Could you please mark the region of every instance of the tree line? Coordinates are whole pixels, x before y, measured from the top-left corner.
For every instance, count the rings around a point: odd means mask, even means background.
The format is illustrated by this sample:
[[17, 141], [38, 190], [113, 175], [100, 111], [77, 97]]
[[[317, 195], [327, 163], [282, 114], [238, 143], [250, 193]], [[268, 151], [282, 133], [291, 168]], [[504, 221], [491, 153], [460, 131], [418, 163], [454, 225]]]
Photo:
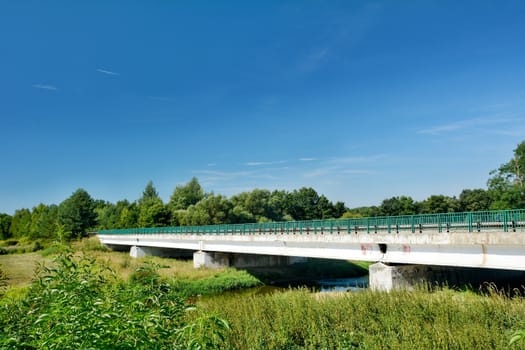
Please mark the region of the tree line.
[[31, 209], [24, 208], [15, 211], [13, 216], [0, 212], [0, 239], [25, 238], [32, 240], [66, 240], [84, 235], [90, 230], [149, 227], [225, 224], [278, 221], [349, 218], [356, 217], [406, 215], [419, 214], [525, 208], [525, 140], [517, 146], [511, 159], [492, 172], [487, 183], [487, 189], [464, 189], [458, 197], [440, 195], [433, 195], [422, 201], [416, 201], [408, 196], [398, 196], [386, 199], [378, 206], [363, 207], [350, 209], [342, 202], [333, 203], [324, 196], [319, 194], [312, 188], [304, 187], [293, 191], [256, 189], [238, 194], [229, 198], [223, 195], [205, 192], [195, 176], [187, 184], [176, 186], [167, 204], [163, 202], [151, 181], [146, 186], [140, 198], [135, 201], [122, 200], [115, 203], [93, 199], [85, 189], [79, 189], [57, 206], [41, 204]]

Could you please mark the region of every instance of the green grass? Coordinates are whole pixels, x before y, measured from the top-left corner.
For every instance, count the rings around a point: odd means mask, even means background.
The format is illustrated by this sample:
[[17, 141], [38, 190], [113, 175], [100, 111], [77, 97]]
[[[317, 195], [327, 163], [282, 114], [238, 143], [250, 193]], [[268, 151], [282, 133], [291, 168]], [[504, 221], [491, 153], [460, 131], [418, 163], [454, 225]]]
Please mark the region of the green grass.
[[209, 312], [216, 313], [230, 322], [232, 331], [227, 337], [227, 348], [234, 349], [506, 349], [513, 332], [525, 325], [525, 301], [522, 297], [511, 298], [495, 293], [489, 296], [458, 292], [445, 289], [437, 292], [420, 291], [406, 292], [400, 291], [388, 293], [366, 291], [357, 293], [313, 294], [306, 290], [298, 290], [251, 297], [215, 298], [207, 299], [203, 306]]
[[158, 267], [157, 272], [161, 278], [172, 286], [182, 296], [204, 295], [218, 293], [229, 290], [254, 287], [261, 284], [260, 280], [245, 271], [230, 268], [216, 269], [195, 269], [191, 260], [179, 260], [155, 257], [133, 258], [127, 252], [113, 252], [103, 248], [95, 237], [75, 242], [70, 246], [55, 244], [50, 246], [39, 253], [27, 253], [0, 255], [0, 268], [5, 272], [7, 279], [8, 293], [18, 293], [17, 290], [28, 287], [35, 276], [35, 270], [43, 263], [51, 266], [53, 257], [69, 250], [78, 256], [87, 254], [101, 264], [106, 265], [114, 271], [122, 280], [126, 281], [132, 278], [138, 268], [146, 263], [150, 263]]
[[[518, 294], [511, 297], [491, 291], [483, 295], [446, 289], [436, 290], [395, 291], [388, 293], [367, 291], [355, 293], [314, 293], [304, 289], [258, 293], [252, 289], [245, 293], [221, 293], [228, 290], [248, 288], [260, 284], [258, 277], [271, 278], [287, 278], [291, 275], [329, 278], [359, 275], [368, 267], [344, 262], [314, 261], [284, 268], [281, 274], [278, 269], [259, 269], [258, 274], [234, 269], [194, 269], [192, 262], [151, 257], [134, 259], [125, 253], [107, 251], [99, 245], [95, 238], [75, 242], [69, 247], [55, 245], [39, 253], [0, 255], [0, 268], [8, 278], [8, 293], [0, 299], [0, 320], [6, 336], [25, 337], [30, 344], [42, 345], [42, 339], [64, 345], [82, 339], [88, 343], [100, 331], [106, 345], [119, 338], [114, 329], [127, 329], [138, 334], [125, 333], [121, 335], [130, 349], [134, 338], [146, 348], [154, 348], [172, 335], [161, 331], [164, 323], [186, 340], [198, 333], [200, 343], [220, 344], [220, 348], [231, 349], [508, 349], [510, 340], [517, 330], [525, 329], [525, 298]], [[77, 267], [59, 269], [51, 261], [54, 255], [53, 248], [57, 254], [68, 249], [74, 251], [71, 256]], [[185, 311], [183, 316], [176, 310], [166, 309], [170, 298], [197, 301], [198, 309]], [[143, 322], [144, 317], [152, 317], [151, 322], [161, 321], [151, 336], [160, 343], [148, 343], [148, 324]], [[35, 268], [44, 262], [51, 273], [41, 275], [35, 280]], [[61, 324], [63, 330], [58, 340], [49, 332], [57, 330], [51, 324]], [[513, 349], [525, 348], [522, 341], [509, 346]], [[38, 308], [40, 314], [28, 314], [28, 307]], [[139, 309], [127, 308], [136, 300], [145, 305], [135, 304]], [[219, 329], [224, 340], [215, 337], [214, 329]], [[176, 324], [170, 321], [165, 315], [176, 315]], [[77, 335], [78, 339], [67, 338], [66, 332]], [[74, 328], [85, 323], [86, 327], [78, 331]], [[192, 348], [188, 342], [180, 348]], [[92, 330], [88, 325], [99, 326]], [[151, 304], [152, 309], [142, 308]], [[194, 295], [208, 295], [200, 298]]]

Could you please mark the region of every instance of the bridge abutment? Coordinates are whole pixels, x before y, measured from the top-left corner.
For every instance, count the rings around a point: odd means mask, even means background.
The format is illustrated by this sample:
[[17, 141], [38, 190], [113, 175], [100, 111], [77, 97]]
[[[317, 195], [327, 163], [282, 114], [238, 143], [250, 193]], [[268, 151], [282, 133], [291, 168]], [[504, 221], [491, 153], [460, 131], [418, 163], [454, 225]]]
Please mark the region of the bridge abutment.
[[148, 256], [168, 257], [175, 258], [181, 258], [190, 259], [192, 256], [192, 252], [187, 250], [179, 249], [174, 249], [157, 247], [143, 246], [131, 246], [130, 251], [130, 256], [134, 258], [138, 258]]
[[270, 255], [248, 254], [225, 253], [221, 252], [195, 251], [193, 255], [194, 268], [204, 267], [211, 268], [233, 267], [240, 268], [288, 265], [307, 261], [306, 258], [300, 257], [280, 256]]

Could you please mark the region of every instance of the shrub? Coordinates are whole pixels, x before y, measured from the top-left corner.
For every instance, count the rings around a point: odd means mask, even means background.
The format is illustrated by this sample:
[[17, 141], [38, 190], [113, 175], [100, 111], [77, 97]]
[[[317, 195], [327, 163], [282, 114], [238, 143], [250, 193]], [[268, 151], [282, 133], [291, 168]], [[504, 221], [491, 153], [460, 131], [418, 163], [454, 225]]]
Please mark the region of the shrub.
[[54, 267], [41, 266], [36, 279], [32, 283], [27, 294], [20, 300], [9, 303], [0, 309], [0, 348], [54, 349], [105, 348], [133, 349], [138, 348], [186, 348], [188, 344], [196, 344], [194, 348], [202, 348], [211, 344], [218, 348], [222, 337], [222, 330], [227, 331], [226, 322], [221, 329], [221, 321], [211, 332], [219, 332], [217, 337], [206, 335], [207, 333], [183, 330], [199, 329], [198, 323], [187, 322], [184, 317], [188, 307], [169, 285], [156, 278], [155, 266], [147, 265], [141, 269], [149, 272], [133, 283], [125, 283], [117, 279], [114, 271], [86, 256], [75, 257], [71, 254], [61, 254], [54, 260]]

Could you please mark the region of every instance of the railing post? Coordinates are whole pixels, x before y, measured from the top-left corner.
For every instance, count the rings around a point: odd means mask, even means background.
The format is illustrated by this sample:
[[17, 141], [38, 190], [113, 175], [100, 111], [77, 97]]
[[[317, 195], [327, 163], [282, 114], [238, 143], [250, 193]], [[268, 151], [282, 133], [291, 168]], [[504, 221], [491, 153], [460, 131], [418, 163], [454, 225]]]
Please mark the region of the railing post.
[[415, 228], [414, 215], [412, 215], [410, 219], [411, 223], [411, 233], [415, 233]]
[[467, 213], [468, 230], [469, 232], [473, 232], [473, 225], [472, 227], [473, 222], [472, 217], [472, 213], [468, 212], [470, 213]]

